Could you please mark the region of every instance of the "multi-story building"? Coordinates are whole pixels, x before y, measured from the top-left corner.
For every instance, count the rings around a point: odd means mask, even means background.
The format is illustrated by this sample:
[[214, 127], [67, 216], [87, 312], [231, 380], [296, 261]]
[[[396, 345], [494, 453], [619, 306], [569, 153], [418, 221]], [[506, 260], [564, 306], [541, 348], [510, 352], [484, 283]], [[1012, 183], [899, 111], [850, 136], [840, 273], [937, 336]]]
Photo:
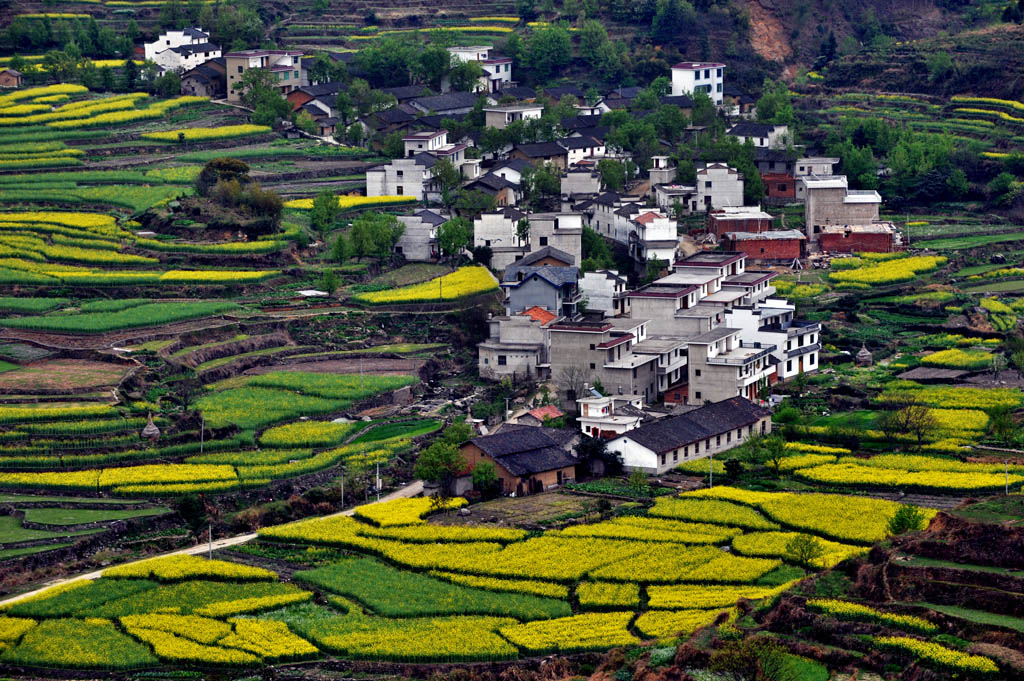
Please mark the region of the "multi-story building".
[[488, 318], [489, 337], [478, 345], [479, 354], [478, 365], [479, 373], [482, 378], [497, 380], [507, 377], [533, 379], [543, 379], [550, 376], [549, 354], [550, 340], [549, 326], [560, 316], [535, 306], [518, 314]]
[[614, 270], [603, 269], [590, 272], [585, 272], [579, 283], [587, 311], [600, 312], [606, 317], [625, 316], [629, 315], [631, 310], [628, 297], [627, 280]]
[[277, 87], [284, 96], [302, 85], [304, 80], [302, 60], [303, 51], [252, 49], [225, 53], [227, 80], [227, 100], [236, 103], [241, 101], [242, 91], [241, 87], [242, 77], [246, 71], [256, 68], [267, 70], [277, 83]]
[[857, 225], [869, 225], [879, 220], [879, 213], [882, 200], [878, 192], [873, 190], [850, 190], [846, 176], [827, 176], [807, 175], [800, 178], [805, 198], [805, 228], [808, 241], [813, 244], [817, 243], [824, 227], [834, 226]]
[[372, 167], [366, 171], [366, 196], [384, 196], [393, 195], [414, 196], [419, 201], [440, 201], [440, 188], [435, 180], [434, 167], [440, 159], [446, 159], [460, 171], [464, 179], [473, 180], [479, 176], [480, 159], [468, 159], [465, 153], [467, 144], [452, 144], [448, 142], [446, 130], [414, 132], [403, 137], [405, 148], [405, 158], [392, 160], [389, 164]]
[[166, 50], [183, 46], [209, 44], [211, 35], [200, 28], [189, 27], [181, 30], [168, 31], [160, 35], [152, 42], [144, 44], [144, 59], [151, 61], [156, 61], [158, 55]]
[[531, 104], [517, 104], [504, 106], [484, 107], [485, 126], [500, 129], [504, 129], [514, 122], [541, 118], [544, 106]]
[[696, 172], [696, 192], [690, 203], [690, 212], [704, 211], [733, 206], [744, 206], [743, 195], [744, 177], [739, 171], [723, 163], [711, 163], [698, 168]]
[[571, 212], [536, 213], [528, 216], [529, 226], [530, 248], [531, 252], [550, 246], [572, 256], [575, 264], [579, 265], [582, 261], [582, 238], [583, 218], [582, 214]]
[[[479, 84], [476, 88], [476, 92], [496, 93], [515, 84], [512, 75], [513, 58], [491, 55], [492, 46], [453, 46], [447, 48], [452, 58], [464, 62], [474, 62], [479, 63], [485, 73], [479, 78]], [[446, 92], [451, 89], [450, 82], [446, 76], [442, 82], [442, 91]]]
[[474, 220], [474, 247], [488, 247], [492, 250], [491, 267], [499, 271], [504, 270], [529, 252], [529, 236], [521, 240], [518, 230], [519, 221], [526, 218], [526, 214], [513, 207], [506, 207], [492, 213], [484, 213]]
[[518, 314], [526, 310], [537, 307], [570, 319], [576, 316], [578, 306], [582, 298], [577, 283], [579, 272], [577, 267], [512, 265], [506, 269], [501, 286], [505, 294], [504, 306], [508, 315]]
[[437, 235], [438, 228], [450, 218], [434, 211], [424, 209], [416, 212], [411, 215], [402, 215], [397, 218], [404, 226], [404, 230], [395, 247], [395, 253], [402, 255], [409, 262], [427, 262], [436, 261], [440, 256]]
[[702, 92], [708, 95], [716, 105], [722, 106], [724, 98], [724, 70], [726, 65], [722, 63], [704, 62], [682, 62], [672, 66], [672, 96], [691, 95], [696, 92]]
[[699, 405], [728, 399], [739, 396], [751, 401], [758, 401], [762, 391], [777, 380], [776, 367], [777, 361], [774, 356], [775, 345], [741, 338], [742, 329], [720, 326], [688, 340], [688, 384], [685, 398], [687, 403]]
[[574, 391], [582, 389], [582, 383], [600, 383], [610, 394], [634, 394], [642, 397], [645, 403], [657, 399], [658, 376], [657, 371], [658, 355], [633, 353], [633, 346], [647, 339], [647, 320], [624, 318], [611, 318], [601, 321], [592, 321], [567, 319], [555, 322], [550, 327], [551, 376], [560, 389], [560, 395], [570, 406], [581, 396]]
[[739, 306], [726, 311], [726, 327], [742, 329], [744, 338], [749, 338], [765, 346], [772, 345], [775, 349], [771, 352], [776, 361], [778, 378], [783, 381], [802, 373], [809, 373], [818, 370], [818, 358], [821, 348], [820, 336], [821, 328], [820, 323], [795, 320], [795, 306], [783, 299], [768, 298], [759, 306]]
[[643, 405], [642, 396], [632, 395], [611, 395], [603, 396], [593, 390], [594, 395], [577, 399], [577, 420], [583, 433], [591, 437], [610, 439], [641, 426], [642, 422], [649, 419], [642, 409]]
[[722, 234], [720, 242], [723, 248], [732, 251], [744, 252], [749, 258], [763, 260], [786, 261], [791, 262], [806, 256], [806, 237], [800, 230], [791, 229], [789, 230], [774, 230], [757, 233], [744, 231], [738, 232], [726, 232]]

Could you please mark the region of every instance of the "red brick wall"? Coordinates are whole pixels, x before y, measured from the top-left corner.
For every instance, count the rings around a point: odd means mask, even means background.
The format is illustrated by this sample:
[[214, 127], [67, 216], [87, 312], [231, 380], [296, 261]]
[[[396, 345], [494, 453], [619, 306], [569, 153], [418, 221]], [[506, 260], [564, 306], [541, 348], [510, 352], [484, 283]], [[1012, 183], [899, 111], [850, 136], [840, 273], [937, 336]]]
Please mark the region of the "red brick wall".
[[13, 75], [8, 72], [0, 73], [0, 86], [5, 87], [20, 87], [21, 83], [21, 78]]
[[774, 198], [795, 198], [796, 194], [795, 189], [796, 182], [794, 178], [788, 175], [773, 173], [762, 174], [762, 179], [765, 188], [766, 196]]
[[771, 230], [774, 221], [770, 218], [734, 220], [724, 219], [722, 215], [718, 215], [714, 213], [710, 213], [708, 217], [709, 223], [708, 231], [720, 239], [724, 233], [731, 232], [749, 232], [758, 233]]
[[834, 253], [851, 253], [856, 251], [873, 252], [889, 252], [894, 250], [891, 235], [884, 233], [866, 233], [852, 232], [847, 236], [841, 233], [822, 233], [819, 238], [819, 244], [822, 250]]
[[723, 240], [723, 247], [728, 250], [745, 252], [750, 259], [791, 259], [803, 257], [802, 249], [803, 239], [771, 239], [733, 240], [727, 239]]

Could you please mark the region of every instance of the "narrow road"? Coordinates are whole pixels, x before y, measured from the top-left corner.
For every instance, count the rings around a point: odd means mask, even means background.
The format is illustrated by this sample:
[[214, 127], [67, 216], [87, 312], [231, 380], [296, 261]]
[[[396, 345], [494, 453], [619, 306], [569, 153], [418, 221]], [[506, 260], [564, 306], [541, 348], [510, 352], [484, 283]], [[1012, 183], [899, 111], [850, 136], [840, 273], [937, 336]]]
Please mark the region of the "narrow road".
[[[54, 587], [83, 580], [93, 580], [100, 577], [105, 569], [99, 570], [71, 577], [54, 580], [35, 590], [17, 595], [0, 601], [0, 606], [9, 604], [29, 598]], [[402, 498], [415, 497], [423, 492], [423, 481], [416, 480], [403, 487], [388, 494], [378, 501], [370, 502], [366, 505], [384, 502]], [[209, 551], [211, 545], [207, 543], [202, 543], [194, 546], [122, 564], [128, 565], [155, 558], [179, 555], [198, 555]], [[257, 538], [257, 533], [248, 533], [217, 540], [212, 543], [212, 550], [217, 550], [245, 543]], [[323, 517], [350, 516], [354, 514], [355, 506], [353, 508]]]

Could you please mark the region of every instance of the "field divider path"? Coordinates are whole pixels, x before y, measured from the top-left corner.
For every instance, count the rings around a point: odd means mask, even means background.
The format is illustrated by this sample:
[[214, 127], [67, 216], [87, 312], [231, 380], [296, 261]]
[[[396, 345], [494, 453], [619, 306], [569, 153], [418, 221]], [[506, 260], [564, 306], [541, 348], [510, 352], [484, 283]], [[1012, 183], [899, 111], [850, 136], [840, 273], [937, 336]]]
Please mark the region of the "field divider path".
[[[100, 578], [107, 568], [70, 577], [54, 580], [34, 590], [13, 596], [0, 601], [0, 606], [8, 605], [37, 595], [51, 588], [83, 580], [94, 580]], [[414, 497], [422, 493], [424, 488], [422, 480], [414, 480], [407, 485], [384, 496], [378, 501], [374, 501], [322, 517], [352, 516], [358, 507], [391, 501], [396, 499]], [[148, 557], [127, 563], [116, 565], [122, 567], [158, 558], [179, 555], [199, 555], [211, 550], [211, 543], [201, 543], [194, 546]], [[212, 542], [212, 550], [217, 550], [249, 542], [257, 538], [258, 534], [254, 532], [220, 539]]]

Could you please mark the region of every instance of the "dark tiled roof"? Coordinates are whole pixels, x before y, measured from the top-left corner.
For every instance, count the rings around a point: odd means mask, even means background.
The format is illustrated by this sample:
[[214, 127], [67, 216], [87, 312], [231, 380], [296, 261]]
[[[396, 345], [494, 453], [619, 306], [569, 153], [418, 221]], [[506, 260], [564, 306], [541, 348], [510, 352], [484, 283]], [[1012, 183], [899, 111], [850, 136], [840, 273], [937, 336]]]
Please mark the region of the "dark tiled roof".
[[335, 61], [347, 64], [355, 63], [358, 52], [327, 52], [328, 56]]
[[511, 86], [503, 89], [496, 93], [495, 93], [498, 98], [509, 96], [522, 100], [527, 99], [534, 99], [536, 96], [536, 92], [531, 88], [524, 86]]
[[305, 86], [297, 88], [297, 91], [302, 92], [316, 98], [322, 97], [330, 95], [335, 95], [344, 88], [344, 84], [340, 82], [329, 82]]
[[513, 151], [517, 150], [531, 158], [546, 158], [556, 156], [566, 156], [566, 150], [558, 144], [554, 142], [542, 142], [538, 143], [531, 143], [514, 146]]
[[475, 445], [482, 451], [492, 457], [500, 457], [532, 450], [544, 449], [549, 447], [558, 446], [557, 442], [549, 436], [545, 430], [530, 427], [512, 428], [504, 426], [494, 435], [473, 438], [468, 441]]
[[467, 188], [481, 188], [485, 191], [489, 190], [493, 192], [497, 192], [508, 187], [516, 187], [517, 185], [498, 175], [491, 173], [486, 173], [467, 185]]
[[526, 161], [519, 159], [507, 159], [494, 166], [490, 172], [494, 172], [506, 168], [522, 173], [528, 170], [532, 170], [533, 166]]
[[448, 221], [445, 217], [433, 211], [427, 209], [423, 209], [414, 213], [414, 215], [419, 217], [423, 222], [434, 226], [438, 226]]
[[520, 477], [537, 473], [574, 466], [578, 463], [575, 458], [560, 446], [554, 446], [541, 449], [531, 450], [495, 458], [496, 462], [513, 475]]
[[766, 124], [751, 122], [741, 122], [729, 129], [728, 134], [734, 136], [757, 137], [766, 137], [772, 133], [776, 126], [770, 124]]
[[557, 140], [557, 144], [568, 150], [573, 150], [593, 148], [604, 146], [600, 141], [588, 136], [580, 136], [576, 137], [568, 137]]
[[178, 54], [185, 55], [203, 52], [218, 51], [222, 48], [214, 44], [210, 43], [200, 43], [198, 44], [191, 44], [170, 48], [170, 50]]
[[183, 74], [182, 79], [189, 78], [194, 78], [200, 81], [207, 82], [223, 79], [224, 75], [222, 72], [208, 65], [209, 61], [196, 67]]
[[636, 98], [644, 89], [644, 88], [637, 86], [632, 86], [628, 87], [620, 87], [613, 90], [606, 96], [611, 99], [612, 97], [630, 99]]
[[403, 86], [388, 88], [381, 88], [382, 92], [395, 96], [398, 101], [404, 101], [421, 97], [431, 96], [435, 93], [427, 87], [422, 85], [412, 85], [410, 86]]
[[373, 113], [373, 118], [384, 124], [398, 124], [410, 122], [416, 120], [414, 116], [396, 107]]
[[507, 219], [513, 220], [517, 221], [526, 217], [525, 213], [512, 206], [503, 208], [500, 212]]
[[768, 415], [768, 411], [741, 397], [734, 397], [727, 400], [711, 404], [678, 416], [662, 419], [627, 432], [621, 437], [627, 437], [656, 453], [661, 453], [753, 424]]
[[[580, 272], [576, 266], [562, 267], [548, 265], [540, 266], [522, 266], [516, 263], [506, 269], [502, 286], [515, 288], [535, 276], [544, 280], [557, 287], [577, 282]], [[522, 273], [522, 280], [518, 281], [519, 273]]]
[[660, 103], [664, 105], [673, 105], [678, 106], [681, 108], [692, 108], [693, 104], [692, 98], [688, 95], [668, 95], [660, 97]]
[[576, 97], [581, 100], [585, 97], [585, 93], [577, 86], [570, 85], [568, 86], [562, 86], [546, 88], [542, 92], [547, 96], [556, 99], [560, 99], [566, 95], [571, 95]]
[[477, 95], [472, 93], [462, 92], [455, 92], [447, 94], [414, 98], [410, 100], [410, 103], [426, 111], [436, 111], [440, 112], [457, 109], [466, 108], [472, 108], [477, 100]]
[[208, 38], [209, 34], [198, 29], [192, 28], [191, 27], [183, 29], [183, 34], [190, 37], [201, 38]]
[[573, 255], [551, 246], [546, 246], [518, 260], [515, 265], [520, 267], [527, 266], [551, 256], [569, 265], [573, 265], [575, 260]]
[[585, 136], [593, 138], [600, 141], [605, 139], [610, 129], [608, 126], [594, 126], [596, 127], [580, 128], [572, 131], [573, 135]]
[[561, 121], [562, 128], [567, 131], [575, 130], [581, 128], [588, 128], [598, 126], [600, 123], [601, 115], [579, 115], [579, 116], [563, 118]]

